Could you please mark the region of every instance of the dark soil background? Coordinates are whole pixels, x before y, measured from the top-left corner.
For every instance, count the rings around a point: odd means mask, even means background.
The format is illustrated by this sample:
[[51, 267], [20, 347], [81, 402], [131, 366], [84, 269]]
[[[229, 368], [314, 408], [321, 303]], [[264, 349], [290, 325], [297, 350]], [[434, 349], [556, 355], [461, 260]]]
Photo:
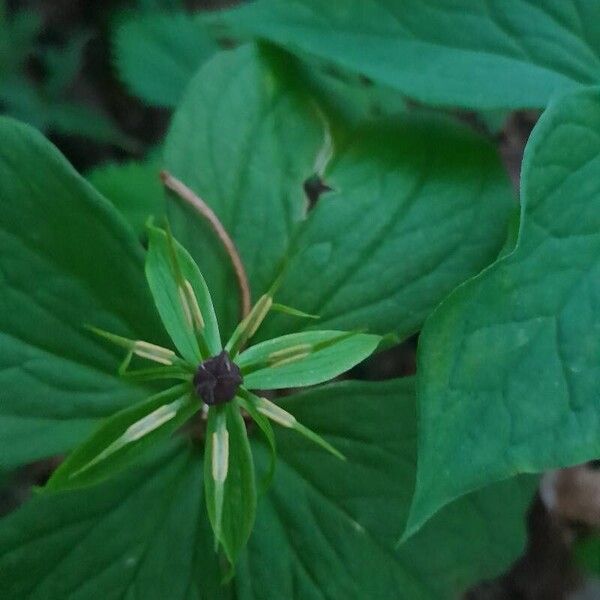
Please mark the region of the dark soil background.
[[[482, 583], [466, 595], [466, 600], [587, 600], [600, 599], [600, 587], [585, 578], [577, 569], [572, 558], [572, 548], [575, 541], [600, 527], [600, 472], [594, 464], [546, 475], [542, 482], [541, 491], [531, 508], [528, 520], [529, 540], [525, 554], [506, 575], [494, 581]], [[41, 42], [61, 45], [76, 33], [86, 29], [92, 36], [86, 48], [83, 67], [69, 92], [70, 96], [109, 117], [127, 134], [140, 143], [136, 152], [139, 156], [162, 139], [171, 116], [167, 111], [150, 108], [128, 94], [117, 78], [112, 64], [110, 38], [111, 25], [121, 11], [134, 10], [136, 2], [123, 0], [86, 1], [78, 0], [14, 0], [6, 2], [8, 10], [28, 8], [38, 11], [45, 22]], [[517, 191], [523, 149], [538, 116], [537, 112], [519, 112], [509, 116], [501, 130], [493, 135], [509, 174]], [[29, 497], [31, 486], [42, 484], [57, 463], [45, 461], [25, 467], [12, 474], [0, 475], [0, 515], [6, 514], [17, 507]], [[413, 338], [400, 346], [384, 352], [352, 372], [353, 378], [380, 379], [414, 374], [417, 338]], [[131, 158], [132, 154], [114, 147], [75, 137], [57, 136], [50, 133], [49, 137], [81, 172], [104, 162]], [[203, 10], [234, 3], [221, 0], [180, 2], [189, 10]], [[476, 114], [457, 115], [481, 131], [486, 131], [486, 126]], [[33, 61], [30, 67], [32, 78], [36, 76], [36, 65]], [[306, 189], [310, 194], [314, 201], [314, 189]]]

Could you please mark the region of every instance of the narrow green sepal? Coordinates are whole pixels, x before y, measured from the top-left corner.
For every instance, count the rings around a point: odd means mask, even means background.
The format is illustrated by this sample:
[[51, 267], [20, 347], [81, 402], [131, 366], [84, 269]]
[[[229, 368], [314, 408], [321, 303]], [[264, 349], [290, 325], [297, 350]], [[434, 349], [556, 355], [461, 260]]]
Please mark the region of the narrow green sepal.
[[181, 356], [191, 364], [196, 364], [202, 360], [219, 353], [221, 345], [217, 319], [208, 288], [198, 267], [187, 251], [170, 235], [170, 231], [149, 226], [148, 231], [149, 244], [145, 267], [146, 277], [157, 309], [168, 333]]
[[318, 445], [329, 452], [333, 455], [341, 460], [346, 461], [346, 457], [338, 450], [332, 445], [325, 440], [320, 436], [311, 430], [300, 423], [296, 421], [296, 423], [293, 428], [296, 431], [314, 443]]
[[250, 338], [254, 335], [272, 307], [273, 299], [271, 295], [266, 294], [260, 297], [247, 316], [239, 323], [231, 337], [227, 343], [225, 348], [233, 359]]
[[123, 410], [106, 419], [99, 427], [82, 445], [75, 449], [55, 471], [44, 488], [49, 491], [78, 488], [98, 483], [120, 471], [134, 462], [159, 441], [169, 437], [173, 432], [187, 421], [200, 407], [200, 401], [190, 393], [190, 384], [180, 384], [153, 396], [138, 404]]
[[155, 362], [169, 366], [183, 363], [174, 351], [142, 340], [133, 340], [106, 331], [90, 325], [84, 325], [84, 327], [96, 335], [105, 339], [112, 343], [129, 351], [118, 368], [118, 374], [123, 375], [126, 371], [134, 354], [142, 358]]
[[263, 414], [259, 412], [253, 402], [247, 398], [249, 393], [241, 387], [235, 401], [248, 413], [262, 433], [267, 441], [270, 451], [270, 456], [269, 467], [264, 477], [262, 478], [259, 492], [262, 494], [266, 493], [272, 482], [274, 476], [276, 465], [276, 445], [274, 432], [270, 422]]
[[221, 545], [230, 563], [234, 565], [247, 542], [253, 527], [256, 513], [256, 486], [253, 460], [245, 424], [238, 405], [234, 401], [223, 405], [209, 407], [204, 462], [204, 480], [206, 505], [210, 523], [217, 543]]
[[379, 336], [355, 332], [325, 331], [308, 331], [275, 338], [250, 347], [239, 355], [235, 360], [244, 375], [244, 388], [249, 389], [279, 389], [314, 385], [325, 382], [347, 371], [372, 354], [377, 348], [381, 340]]
[[286, 305], [278, 303], [273, 303], [271, 309], [274, 311], [296, 317], [316, 320], [321, 319], [319, 315], [310, 314]]
[[290, 413], [286, 411], [278, 405], [263, 397], [260, 397], [245, 390], [241, 391], [247, 401], [253, 405], [256, 411], [283, 427], [294, 430], [340, 459], [345, 461], [346, 457], [339, 451], [320, 436], [297, 421], [297, 419]]

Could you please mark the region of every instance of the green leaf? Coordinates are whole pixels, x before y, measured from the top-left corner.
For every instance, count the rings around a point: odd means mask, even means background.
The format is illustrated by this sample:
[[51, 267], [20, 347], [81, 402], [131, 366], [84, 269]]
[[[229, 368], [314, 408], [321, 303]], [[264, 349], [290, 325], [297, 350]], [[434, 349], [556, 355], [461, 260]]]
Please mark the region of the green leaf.
[[190, 392], [189, 384], [181, 384], [156, 395], [141, 403], [123, 410], [105, 420], [92, 436], [72, 452], [53, 474], [45, 488], [52, 491], [86, 486], [100, 482], [135, 462], [150, 448], [154, 448], [161, 441], [167, 438], [190, 418], [200, 407], [200, 403]]
[[267, 293], [260, 297], [251, 309], [247, 316], [243, 318], [235, 329], [232, 335], [225, 346], [226, 351], [233, 357], [236, 357], [240, 350], [256, 333], [271, 309], [273, 303], [271, 294]]
[[[232, 51], [220, 52], [202, 67], [191, 83], [175, 116], [166, 142], [165, 159], [167, 168], [200, 196], [213, 209], [236, 244], [248, 273], [255, 299], [268, 289], [275, 278], [279, 263], [286, 253], [291, 236], [297, 224], [305, 217], [307, 205], [302, 187], [303, 181], [313, 173], [319, 150], [325, 140], [324, 126], [313, 105], [279, 55], [265, 49], [248, 46]], [[219, 314], [219, 323], [225, 337], [229, 337], [239, 320], [239, 302], [236, 294], [237, 284], [228, 258], [212, 230], [190, 208], [169, 204], [170, 217], [176, 237], [190, 252], [203, 272]]]
[[3, 117], [0, 121], [0, 336], [0, 468], [9, 468], [70, 449], [87, 435], [99, 419], [147, 396], [147, 389], [121, 381], [116, 374], [122, 351], [112, 347], [84, 328], [86, 322], [137, 340], [150, 336], [159, 344], [167, 341], [164, 330], [155, 313], [143, 274], [143, 257], [139, 243], [113, 207], [82, 179], [52, 145], [33, 129]]
[[[414, 487], [416, 452], [416, 412], [413, 379], [378, 382], [342, 382], [315, 389], [284, 399], [283, 407], [344, 452], [349, 461], [343, 462], [310, 445], [293, 431], [278, 429], [278, 468], [268, 495], [261, 499], [254, 529], [247, 550], [238, 563], [236, 585], [239, 600], [358, 598], [373, 600], [404, 598], [412, 600], [455, 600], [473, 582], [494, 576], [506, 569], [522, 550], [525, 539], [524, 515], [536, 483], [528, 479], [514, 479], [494, 486], [451, 505], [411, 541], [395, 551], [396, 539], [406, 517]], [[268, 460], [263, 445], [255, 447], [258, 464]]]
[[148, 600], [228, 599], [229, 591], [220, 585], [219, 564], [211, 546], [211, 535], [203, 504], [201, 456], [185, 444], [180, 443], [116, 479], [98, 487], [36, 497], [18, 511], [0, 521], [0, 587], [4, 598], [40, 600], [105, 598], [109, 599], [142, 597]]
[[265, 492], [271, 484], [275, 472], [276, 464], [276, 445], [274, 432], [270, 422], [267, 417], [262, 414], [257, 408], [253, 402], [241, 396], [237, 396], [236, 401], [240, 407], [248, 413], [262, 433], [267, 442], [270, 452], [270, 456], [269, 465], [261, 483], [261, 491]]
[[[203, 324], [202, 334], [211, 355], [220, 353], [221, 345], [218, 325], [209, 290], [198, 267], [185, 249], [173, 239], [174, 257], [169, 248], [168, 235], [163, 231], [153, 227], [148, 227], [149, 245], [146, 261], [146, 274], [157, 308], [165, 326], [175, 345], [183, 357], [192, 364], [199, 363], [202, 357], [193, 325], [195, 313], [199, 310]], [[178, 282], [178, 270], [185, 281], [186, 291], [190, 293], [190, 297], [183, 299], [184, 290]], [[174, 265], [174, 259], [179, 266]]]
[[216, 18], [243, 34], [252, 34], [292, 50], [309, 53], [365, 75], [380, 83], [392, 86], [407, 96], [428, 104], [484, 109], [543, 107], [554, 93], [600, 81], [600, 5], [596, 2], [553, 0], [491, 0], [485, 3], [478, 0], [432, 0], [427, 2], [386, 0], [346, 0], [325, 5], [317, 0], [260, 0], [225, 13], [218, 13]]
[[[493, 146], [464, 127], [434, 116], [405, 116], [394, 123], [382, 122], [358, 131], [346, 130], [333, 140], [325, 135], [319, 152], [318, 143], [326, 124], [311, 111], [314, 101], [301, 95], [296, 86], [307, 87], [287, 56], [270, 48], [245, 47], [220, 54], [207, 63], [194, 80], [175, 118], [166, 147], [167, 167], [212, 206], [237, 244], [250, 279], [255, 299], [267, 290], [280, 271], [283, 257], [289, 258], [289, 270], [277, 298], [281, 302], [322, 318], [319, 329], [365, 329], [407, 336], [419, 329], [427, 316], [451, 290], [494, 260], [504, 241], [514, 194]], [[228, 260], [212, 232], [189, 209], [178, 204], [173, 207], [172, 221], [176, 235], [200, 265], [209, 285], [224, 333], [229, 335], [238, 319], [238, 298], [230, 292], [237, 286]], [[303, 180], [317, 172], [334, 191], [323, 196], [301, 225], [307, 205], [301, 189]], [[260, 331], [263, 340], [308, 326], [278, 315]], [[232, 128], [209, 134], [217, 125]], [[336, 156], [327, 164], [333, 150]]]
[[420, 448], [418, 486], [408, 530], [413, 531], [444, 504], [466, 492], [519, 473], [528, 473], [585, 462], [600, 455], [597, 423], [600, 393], [600, 217], [600, 90], [588, 90], [552, 103], [537, 125], [526, 148], [522, 172], [522, 220], [516, 249], [452, 294], [427, 322], [419, 342]]
[[296, 334], [292, 334], [273, 339], [253, 346], [243, 352], [236, 360], [244, 375], [244, 387], [251, 389], [277, 389], [307, 386], [325, 382], [345, 372], [372, 354], [381, 340], [379, 336], [357, 333], [337, 331], [313, 331]]
[[204, 459], [204, 478], [206, 501], [209, 519], [217, 540], [222, 546], [230, 563], [234, 565], [246, 544], [254, 525], [256, 509], [256, 490], [253, 460], [243, 418], [236, 404], [229, 403], [221, 407], [212, 407], [209, 412]]
[[159, 177], [159, 165], [152, 161], [144, 162], [131, 161], [120, 164], [114, 163], [97, 167], [87, 174], [88, 179], [104, 196], [110, 200], [132, 227], [140, 238], [146, 239], [146, 226], [149, 218], [153, 216], [156, 223], [160, 223], [166, 212], [164, 193]]
[[264, 326], [260, 334], [266, 338], [305, 327], [324, 329], [365, 329], [381, 334], [394, 333], [402, 339], [417, 331], [430, 313], [449, 292], [490, 263], [497, 255], [506, 237], [506, 228], [513, 204], [513, 193], [496, 151], [490, 144], [464, 127], [435, 116], [405, 116], [393, 123], [386, 122], [344, 135], [349, 144], [337, 148], [336, 155], [324, 174], [325, 183], [335, 189], [320, 198], [290, 251], [288, 269], [277, 297], [278, 301], [321, 317], [314, 326], [275, 314]]
[[[394, 119], [406, 112], [408, 107], [406, 100], [398, 91], [387, 86], [379, 85], [361, 75], [341, 68], [326, 61], [315, 59], [300, 52], [301, 62], [298, 66], [300, 75], [320, 103], [325, 109], [331, 119], [341, 120], [347, 125], [356, 127], [371, 121], [375, 121], [384, 118]], [[291, 63], [294, 59], [290, 53], [289, 58]]]
[[114, 40], [115, 58], [119, 75], [133, 93], [149, 104], [175, 108], [180, 100], [186, 87], [202, 63], [216, 52], [217, 47], [207, 30], [199, 19], [183, 13], [159, 14], [155, 13], [142, 16], [136, 14], [129, 20], [120, 25], [116, 32]]

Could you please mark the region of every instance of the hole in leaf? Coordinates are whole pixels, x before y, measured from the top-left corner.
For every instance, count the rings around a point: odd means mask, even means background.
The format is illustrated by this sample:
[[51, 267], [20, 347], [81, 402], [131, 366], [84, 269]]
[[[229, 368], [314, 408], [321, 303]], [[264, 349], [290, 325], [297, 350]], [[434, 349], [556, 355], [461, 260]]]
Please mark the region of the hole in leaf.
[[315, 174], [308, 178], [303, 185], [304, 190], [309, 202], [308, 211], [312, 210], [323, 193], [334, 190], [324, 182], [319, 176]]

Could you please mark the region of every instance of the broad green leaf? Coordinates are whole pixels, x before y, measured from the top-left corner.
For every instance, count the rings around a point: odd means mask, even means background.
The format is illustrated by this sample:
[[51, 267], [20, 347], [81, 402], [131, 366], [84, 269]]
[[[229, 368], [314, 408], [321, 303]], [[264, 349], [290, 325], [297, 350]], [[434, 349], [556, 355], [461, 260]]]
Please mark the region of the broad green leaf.
[[120, 25], [116, 32], [114, 40], [115, 59], [119, 75], [133, 93], [149, 104], [175, 108], [180, 100], [186, 87], [201, 64], [217, 51], [217, 46], [200, 20], [190, 15], [176, 12], [169, 14], [152, 13], [142, 16], [136, 14]]
[[97, 167], [87, 174], [88, 180], [107, 198], [113, 203], [136, 232], [140, 238], [145, 239], [147, 234], [146, 228], [149, 217], [153, 217], [155, 223], [161, 223], [166, 211], [164, 192], [159, 177], [159, 166], [152, 161], [144, 162], [137, 162], [131, 161], [123, 164], [110, 164]]
[[545, 106], [554, 93], [600, 81], [600, 3], [587, 0], [458, 0], [403, 0], [343, 0], [326, 4], [317, 0], [259, 0], [232, 11], [218, 14], [217, 19], [245, 34], [253, 34], [295, 51], [306, 52], [366, 75], [376, 81], [394, 87], [407, 96], [429, 104], [482, 109], [495, 109]]
[[0, 329], [0, 468], [8, 468], [69, 449], [88, 435], [97, 420], [147, 396], [147, 390], [119, 380], [116, 373], [123, 351], [111, 347], [83, 327], [88, 323], [135, 339], [146, 338], [160, 344], [168, 343], [162, 326], [155, 313], [143, 274], [142, 251], [135, 237], [113, 207], [82, 179], [52, 145], [31, 128], [3, 117], [0, 121]]
[[254, 345], [242, 353], [236, 360], [244, 375], [244, 387], [251, 389], [275, 389], [307, 386], [325, 382], [345, 372], [372, 354], [381, 340], [380, 336], [339, 331], [312, 331], [287, 335]]
[[206, 437], [204, 464], [204, 484], [209, 519], [218, 542], [222, 545], [230, 564], [235, 564], [249, 537], [255, 521], [256, 505], [256, 489], [253, 460], [244, 422], [237, 405], [229, 403], [224, 406], [210, 408]]
[[212, 548], [212, 538], [205, 512], [202, 487], [201, 455], [181, 443], [117, 479], [93, 488], [39, 496], [0, 522], [0, 589], [5, 600], [56, 600], [66, 598], [74, 600], [136, 598], [151, 600], [224, 600], [229, 598], [228, 590], [220, 585], [219, 564]]
[[519, 473], [529, 473], [583, 462], [600, 456], [598, 429], [600, 389], [600, 178], [600, 90], [588, 90], [552, 103], [537, 125], [526, 148], [522, 174], [522, 220], [516, 249], [452, 294], [429, 319], [420, 337], [419, 356], [420, 447], [418, 484], [408, 532], [413, 531], [443, 505], [462, 494]]
[[141, 403], [123, 410], [105, 420], [91, 437], [72, 452], [53, 474], [45, 487], [52, 491], [86, 486], [100, 482], [140, 459], [149, 450], [168, 437], [188, 420], [200, 407], [200, 403], [190, 392], [189, 384], [181, 384], [156, 395]]
[[[255, 299], [268, 289], [275, 278], [279, 263], [285, 254], [296, 224], [304, 218], [307, 204], [301, 184], [313, 173], [320, 148], [325, 142], [324, 125], [313, 104], [279, 55], [267, 49], [246, 46], [233, 51], [221, 52], [202, 67], [191, 83], [176, 113], [166, 142], [165, 157], [167, 169], [195, 191], [215, 211], [237, 246], [249, 276]], [[190, 251], [206, 278], [217, 310], [223, 334], [228, 337], [239, 320], [239, 306], [234, 275], [228, 258], [212, 231], [195, 212], [171, 202], [169, 210], [176, 238]]]
[[[194, 261], [185, 249], [174, 240], [171, 251], [167, 233], [151, 226], [148, 230], [149, 246], [146, 261], [146, 274], [158, 311], [169, 334], [184, 359], [193, 364], [201, 362], [200, 350], [194, 326], [197, 317], [203, 324], [202, 333], [211, 355], [217, 355], [221, 349], [221, 344], [217, 320], [209, 291], [202, 275]], [[182, 288], [177, 282], [179, 269], [186, 285]], [[173, 263], [176, 259], [178, 267]]]
[[[395, 89], [377, 84], [361, 75], [332, 64], [327, 61], [317, 60], [300, 52], [301, 61], [297, 66], [300, 75], [332, 119], [341, 120], [347, 125], [358, 126], [367, 122], [387, 118], [393, 119], [404, 113], [408, 108], [405, 98]], [[289, 55], [288, 60], [293, 62], [293, 56]]]
[[[455, 600], [472, 583], [504, 571], [523, 549], [525, 534], [525, 512], [536, 483], [526, 479], [506, 481], [454, 503], [412, 540], [396, 551], [396, 539], [406, 517], [414, 485], [416, 454], [416, 415], [413, 380], [406, 379], [378, 383], [350, 382], [336, 383], [284, 399], [283, 406], [345, 453], [349, 461], [342, 462], [310, 444], [295, 432], [278, 429], [278, 466], [270, 493], [260, 500], [257, 519], [247, 550], [238, 563], [236, 586], [239, 600], [354, 598], [374, 600], [404, 599], [409, 600]], [[255, 449], [258, 463], [268, 460], [265, 447], [259, 444]]]
[[[167, 143], [166, 162], [175, 175], [194, 188], [215, 209], [239, 247], [256, 298], [272, 284], [283, 256], [291, 256], [289, 271], [277, 299], [305, 312], [322, 316], [318, 328], [363, 329], [406, 336], [418, 330], [433, 308], [455, 287], [493, 261], [502, 246], [512, 204], [512, 190], [493, 146], [461, 125], [433, 116], [406, 116], [392, 124], [384, 121], [359, 131], [345, 131], [339, 136], [348, 143], [328, 139], [317, 158], [318, 123], [304, 101], [301, 113], [289, 79], [302, 83], [295, 68], [282, 75], [279, 63], [289, 57], [267, 49], [246, 47], [214, 57], [198, 74], [176, 116]], [[225, 334], [230, 332], [238, 318], [238, 299], [230, 292], [236, 287], [229, 261], [209, 230], [189, 210], [177, 205], [172, 218], [177, 237], [197, 260], [210, 286]], [[302, 219], [306, 200], [302, 198], [301, 184], [309, 173], [309, 163], [335, 191], [324, 195], [303, 225], [300, 235], [291, 237], [295, 221]], [[260, 334], [263, 339], [309, 326], [285, 317], [273, 317]], [[237, 123], [233, 130], [208, 136], [215, 124]], [[296, 149], [292, 160], [280, 146], [284, 129], [291, 140], [285, 147]], [[256, 136], [247, 129], [253, 121], [260, 132]], [[327, 158], [333, 149], [336, 157], [327, 165]], [[267, 103], [269, 88], [275, 97]], [[289, 207], [283, 212], [282, 198]], [[234, 71], [245, 76], [227, 75]]]
[[322, 195], [290, 251], [291, 257], [277, 300], [321, 317], [313, 324], [275, 315], [265, 323], [260, 336], [271, 337], [300, 328], [323, 329], [366, 329], [381, 334], [394, 333], [403, 338], [418, 330], [428, 315], [451, 290], [489, 264], [497, 255], [506, 237], [506, 229], [513, 205], [512, 190], [495, 150], [491, 145], [464, 127], [434, 116], [407, 116], [393, 123], [385, 122], [345, 136], [350, 142], [339, 149], [324, 174], [325, 183], [336, 190]]

